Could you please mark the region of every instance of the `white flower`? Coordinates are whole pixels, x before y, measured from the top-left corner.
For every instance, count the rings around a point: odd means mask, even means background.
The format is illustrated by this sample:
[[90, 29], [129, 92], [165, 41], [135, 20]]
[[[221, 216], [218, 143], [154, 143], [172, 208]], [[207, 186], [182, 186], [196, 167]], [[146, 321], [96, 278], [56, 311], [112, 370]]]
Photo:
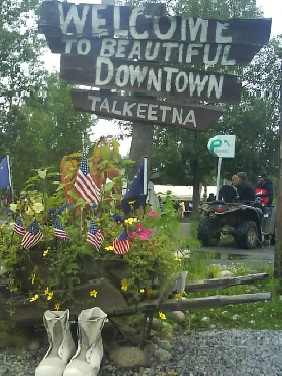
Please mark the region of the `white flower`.
[[237, 314], [233, 315], [232, 318], [233, 320], [237, 320], [239, 317], [239, 315]]
[[34, 212], [38, 214], [39, 213], [43, 211], [44, 209], [44, 207], [42, 203], [38, 202], [36, 202], [35, 204], [34, 202], [33, 208]]
[[201, 321], [209, 321], [210, 320], [208, 316], [207, 318], [206, 316], [202, 318]]
[[221, 277], [232, 277], [233, 275], [233, 273], [229, 270], [222, 270], [220, 274]]
[[17, 208], [17, 204], [13, 203], [11, 204], [10, 205], [10, 209], [12, 212], [16, 212]]
[[34, 215], [34, 211], [29, 207], [27, 211], [25, 213], [27, 214], [25, 215], [32, 216]]
[[37, 171], [39, 176], [41, 179], [45, 179], [47, 172], [47, 170], [45, 169], [43, 170], [39, 170]]

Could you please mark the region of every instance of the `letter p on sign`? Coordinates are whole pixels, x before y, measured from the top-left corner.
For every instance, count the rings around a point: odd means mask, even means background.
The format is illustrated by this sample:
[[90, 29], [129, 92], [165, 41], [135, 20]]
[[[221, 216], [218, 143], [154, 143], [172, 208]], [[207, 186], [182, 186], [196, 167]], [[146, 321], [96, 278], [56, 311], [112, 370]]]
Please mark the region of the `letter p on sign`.
[[218, 157], [223, 158], [234, 158], [235, 156], [235, 146], [236, 136], [234, 135], [218, 135], [208, 140], [207, 149], [213, 154]]

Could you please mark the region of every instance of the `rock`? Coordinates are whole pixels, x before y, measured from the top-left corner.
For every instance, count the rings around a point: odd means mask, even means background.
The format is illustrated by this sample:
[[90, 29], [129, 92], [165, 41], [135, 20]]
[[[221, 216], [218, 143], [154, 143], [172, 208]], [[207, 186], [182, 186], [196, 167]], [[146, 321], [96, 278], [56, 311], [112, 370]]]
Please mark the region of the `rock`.
[[174, 330], [173, 330], [172, 326], [167, 326], [160, 330], [159, 334], [158, 332], [159, 337], [161, 337], [163, 339], [169, 340], [173, 340], [175, 336], [174, 334]]
[[181, 311], [174, 311], [170, 312], [167, 312], [166, 314], [167, 318], [174, 321], [178, 323], [182, 323], [185, 322], [185, 314]]
[[159, 348], [154, 352], [154, 356], [156, 360], [157, 361], [161, 363], [166, 363], [170, 361], [172, 357], [171, 353], [166, 350]]
[[29, 350], [33, 352], [34, 351], [38, 350], [40, 347], [40, 341], [36, 339], [32, 339], [34, 340], [31, 340], [28, 346]]
[[153, 337], [152, 340], [156, 345], [161, 348], [166, 350], [170, 350], [172, 348], [172, 344], [168, 341], [167, 340], [163, 340], [157, 337]]
[[130, 367], [143, 366], [146, 364], [144, 351], [143, 351], [136, 347], [122, 346], [124, 347], [117, 347], [113, 349], [109, 355], [112, 362], [116, 364], [121, 367]]

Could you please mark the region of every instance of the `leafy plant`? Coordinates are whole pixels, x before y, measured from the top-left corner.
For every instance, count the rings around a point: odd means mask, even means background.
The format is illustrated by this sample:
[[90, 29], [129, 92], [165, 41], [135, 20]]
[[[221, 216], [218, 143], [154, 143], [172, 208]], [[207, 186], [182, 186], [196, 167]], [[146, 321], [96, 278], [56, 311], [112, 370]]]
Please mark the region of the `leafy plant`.
[[[175, 272], [181, 269], [181, 263], [175, 259], [175, 249], [177, 242], [177, 214], [173, 209], [173, 203], [168, 195], [161, 211], [152, 211], [149, 206], [140, 207], [137, 211], [133, 207], [129, 218], [122, 213], [120, 187], [124, 179], [124, 169], [122, 165], [112, 181], [104, 184], [102, 197], [99, 207], [91, 207], [79, 198], [74, 191], [71, 196], [71, 206], [66, 202], [64, 184], [54, 181], [56, 174], [43, 170], [38, 170], [36, 176], [27, 181], [26, 188], [10, 207], [9, 222], [1, 227], [0, 254], [2, 266], [5, 270], [8, 277], [11, 296], [21, 294], [28, 304], [33, 304], [52, 309], [57, 309], [73, 302], [75, 288], [91, 279], [96, 278], [95, 273], [101, 273], [97, 261], [110, 260], [123, 260], [126, 266], [120, 275], [117, 287], [125, 294], [136, 302], [156, 295]], [[29, 249], [25, 249], [22, 245], [23, 237], [14, 232], [15, 220], [19, 214], [24, 228], [28, 228], [31, 222], [36, 219], [43, 237], [37, 244]], [[98, 252], [87, 240], [90, 219], [94, 220], [103, 234], [104, 240]], [[113, 241], [126, 228], [130, 241], [130, 248], [128, 253], [121, 255], [114, 253]], [[69, 241], [54, 236], [54, 216], [58, 216]], [[105, 173], [110, 164], [103, 161], [102, 167]], [[97, 292], [89, 291], [90, 296], [95, 298]], [[53, 188], [59, 184], [58, 189]]]

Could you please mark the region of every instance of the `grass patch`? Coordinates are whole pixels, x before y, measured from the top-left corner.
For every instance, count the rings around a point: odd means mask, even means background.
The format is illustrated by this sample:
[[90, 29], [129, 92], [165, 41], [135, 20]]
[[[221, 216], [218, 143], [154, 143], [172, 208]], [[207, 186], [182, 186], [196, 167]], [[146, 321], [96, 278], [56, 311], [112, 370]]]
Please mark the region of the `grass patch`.
[[228, 276], [239, 276], [263, 272], [269, 273], [269, 278], [265, 280], [253, 281], [247, 285], [243, 285], [205, 292], [196, 293], [192, 293], [187, 296], [189, 298], [206, 297], [220, 295], [229, 295], [252, 294], [266, 292], [271, 292], [273, 298], [269, 301], [250, 303], [244, 303], [216, 308], [186, 311], [186, 319], [183, 325], [186, 330], [230, 329], [282, 330], [282, 298], [280, 284], [282, 282], [274, 278], [272, 266], [247, 266], [243, 261], [231, 263], [230, 265], [223, 265], [215, 261], [215, 252], [198, 252], [199, 246], [196, 236], [197, 223], [195, 221], [192, 225], [190, 235], [186, 242], [189, 245], [190, 253], [187, 257], [183, 259], [183, 270], [188, 270], [188, 280], [218, 278]]
[[282, 330], [282, 303], [281, 296], [277, 292], [279, 281], [273, 277], [272, 271], [268, 270], [255, 270], [248, 268], [243, 264], [232, 265], [231, 267], [214, 264], [201, 268], [201, 263], [197, 260], [197, 267], [190, 266], [192, 278], [188, 279], [200, 279], [217, 278], [228, 272], [235, 276], [264, 272], [268, 272], [270, 276], [267, 280], [257, 281], [251, 282], [247, 285], [234, 286], [229, 288], [197, 293], [192, 293], [187, 296], [189, 298], [194, 298], [221, 295], [229, 295], [252, 294], [266, 292], [271, 292], [273, 298], [269, 301], [250, 303], [244, 303], [233, 305], [227, 305], [222, 307], [216, 308], [186, 311], [185, 329], [196, 330], [242, 328], [257, 329], [261, 330], [265, 329]]

